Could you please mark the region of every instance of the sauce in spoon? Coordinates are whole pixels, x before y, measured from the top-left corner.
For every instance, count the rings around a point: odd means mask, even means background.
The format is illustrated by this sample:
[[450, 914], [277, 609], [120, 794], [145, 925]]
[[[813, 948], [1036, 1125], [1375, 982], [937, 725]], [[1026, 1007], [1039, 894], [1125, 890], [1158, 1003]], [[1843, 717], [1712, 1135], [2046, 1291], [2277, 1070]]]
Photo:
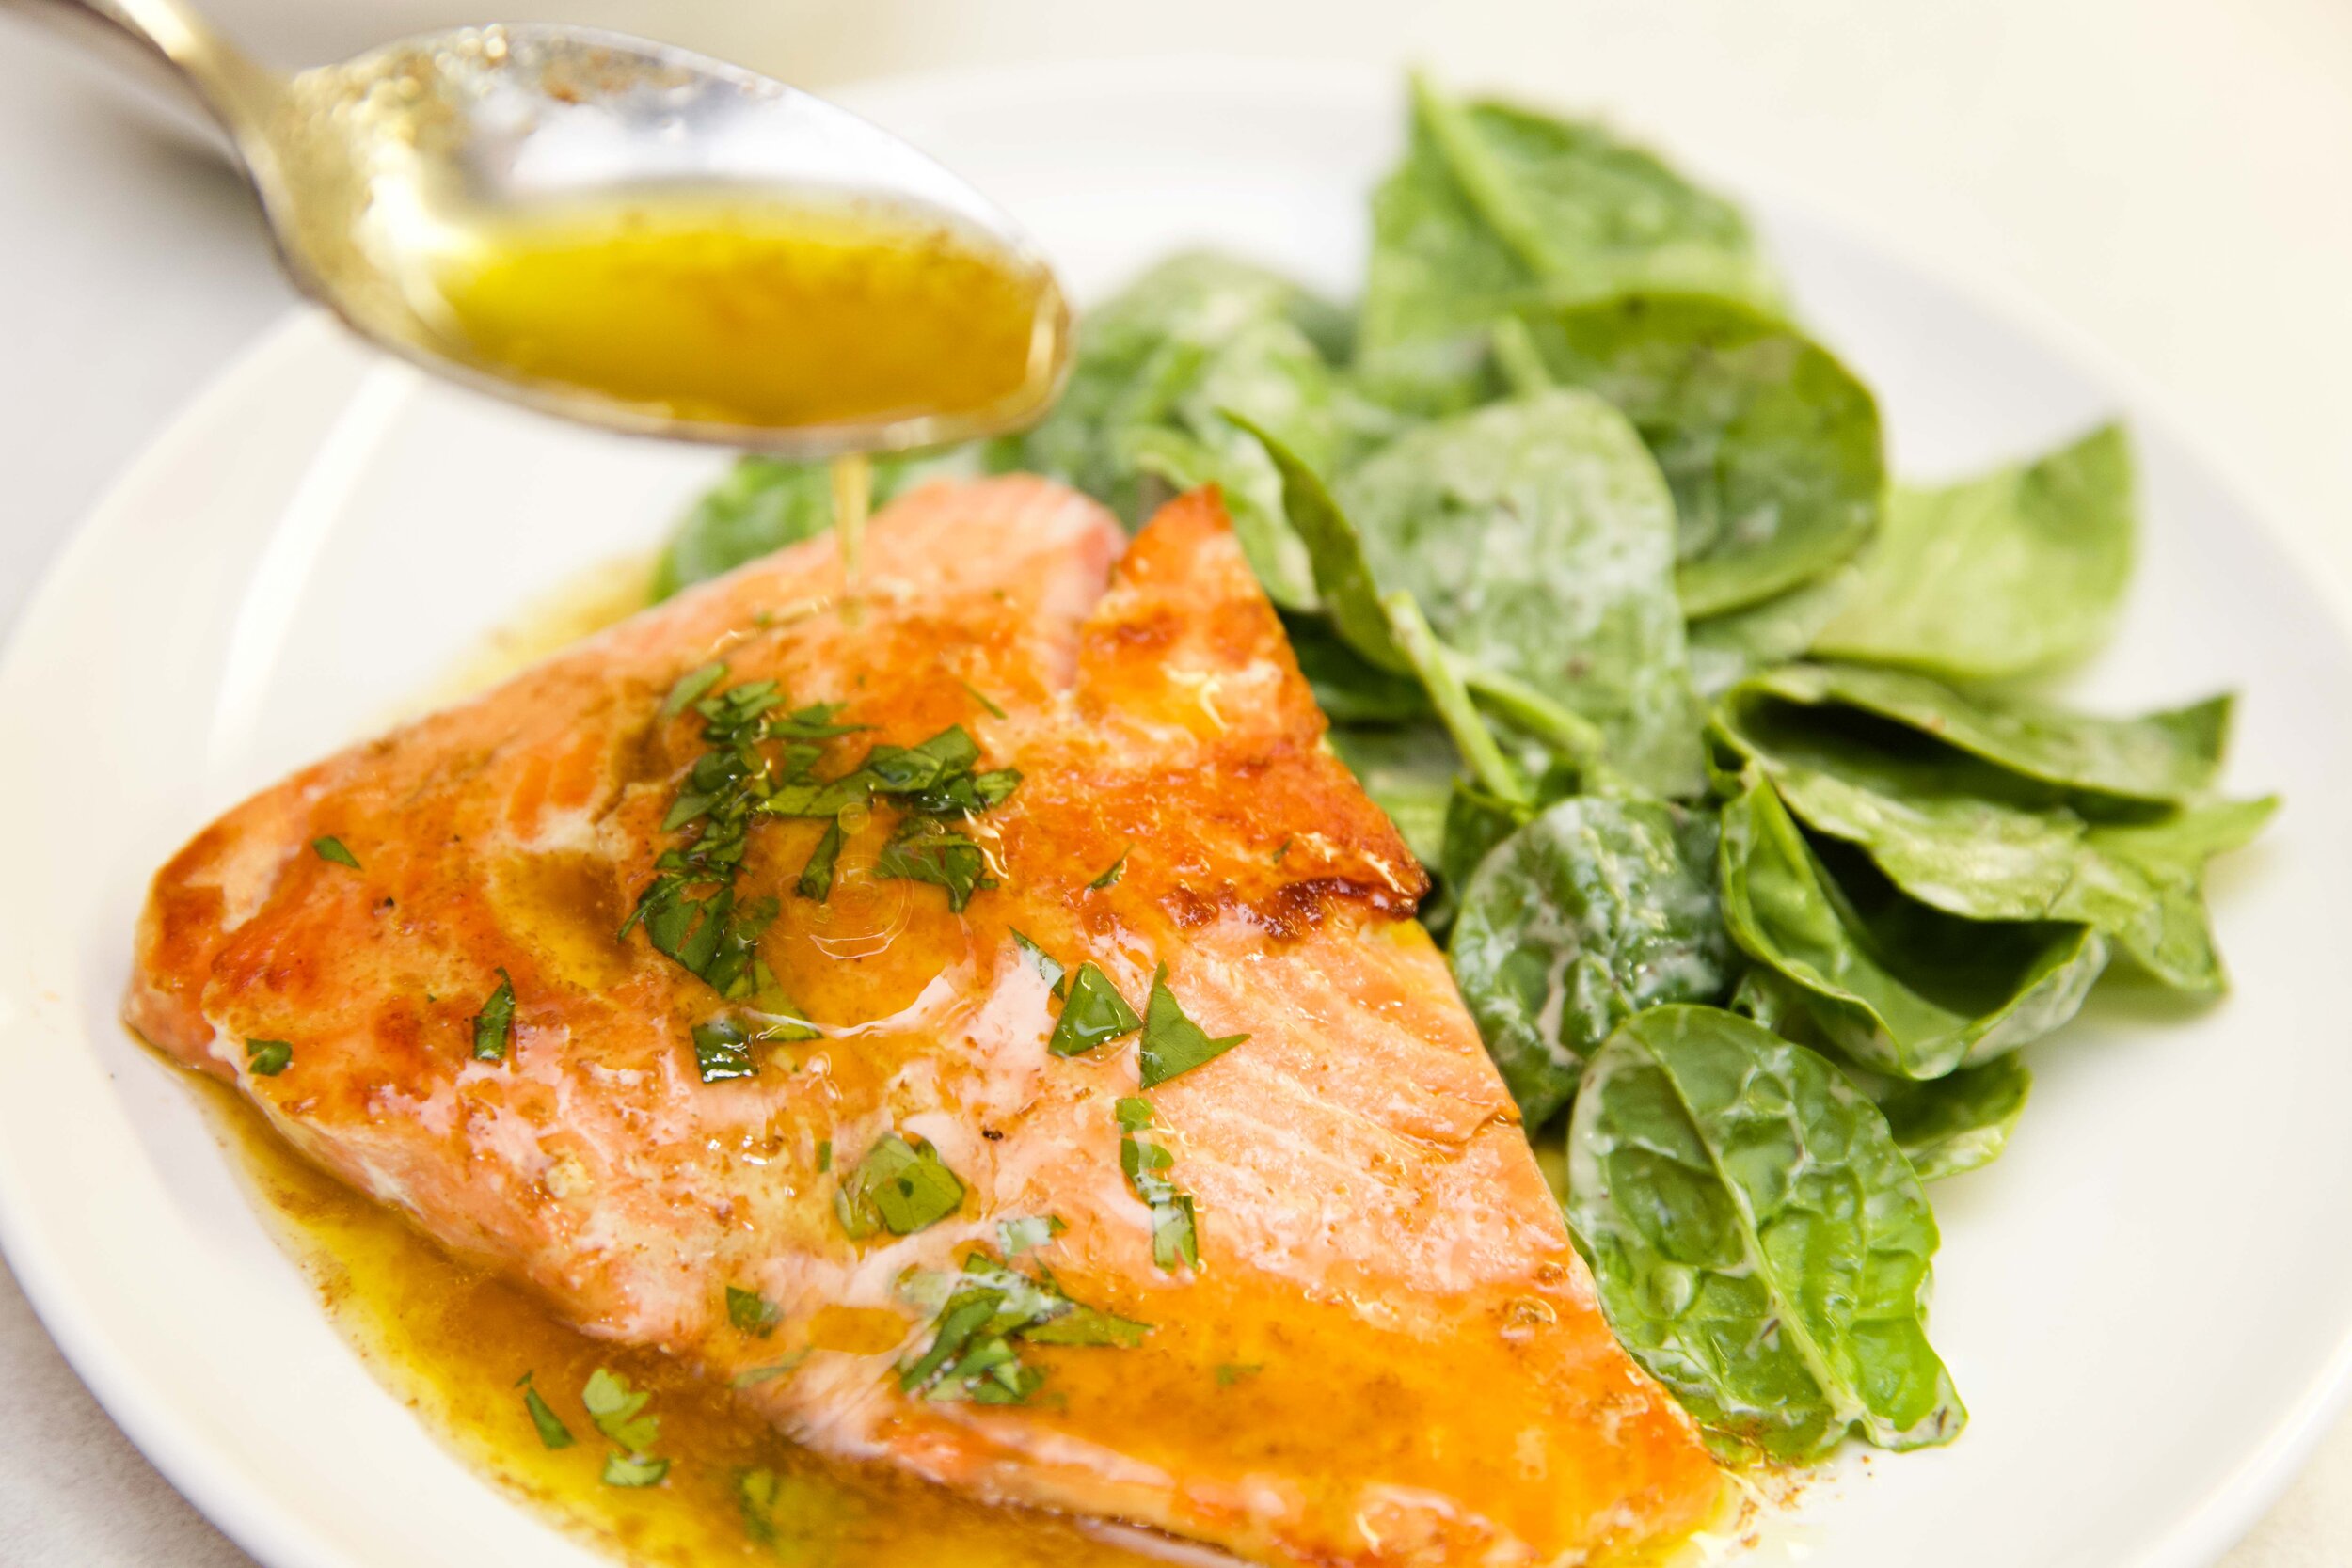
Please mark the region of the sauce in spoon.
[[[667, 196], [556, 209], [458, 228], [430, 282], [452, 356], [502, 374], [598, 394], [670, 419], [781, 432], [813, 427], [971, 418], [1037, 404], [1058, 366], [1068, 314], [1048, 268], [939, 214], [872, 201], [789, 201]], [[845, 576], [856, 584], [869, 482], [863, 454], [835, 459], [834, 487]]]
[[513, 376], [590, 391], [681, 420], [776, 431], [933, 417], [961, 418], [1037, 401], [1038, 385], [1055, 372], [1066, 314], [1049, 270], [943, 216], [898, 205], [846, 200], [787, 201], [665, 195], [531, 214], [461, 228], [433, 279], [456, 356]]

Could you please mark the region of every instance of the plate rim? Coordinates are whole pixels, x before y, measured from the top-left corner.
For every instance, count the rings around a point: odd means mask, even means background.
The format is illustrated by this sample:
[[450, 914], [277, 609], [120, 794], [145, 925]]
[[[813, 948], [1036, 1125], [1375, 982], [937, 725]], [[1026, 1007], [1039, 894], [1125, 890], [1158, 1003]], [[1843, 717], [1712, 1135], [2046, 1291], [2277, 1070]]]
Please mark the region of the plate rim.
[[[2005, 270], [1963, 270], [1901, 233], [1830, 212], [1756, 167], [1722, 157], [1689, 161], [1741, 197], [1823, 230], [1893, 262], [2007, 324], [2110, 394], [2121, 411], [2191, 459], [2298, 575], [2345, 648], [2352, 649], [2352, 588], [2327, 569], [2316, 544], [2279, 521], [2288, 509], [2184, 416], [2175, 399], [2119, 351], [2093, 338]], [[72, 1310], [75, 1288], [55, 1257], [30, 1243], [32, 1196], [0, 1178], [0, 1249], [45, 1333], [112, 1422], [189, 1504], [241, 1548], [274, 1568], [350, 1561], [238, 1467], [215, 1456], [171, 1401], [152, 1395], [105, 1338]], [[1024, 61], [890, 73], [825, 87], [821, 94], [887, 124], [898, 104], [929, 111], [1014, 91], [1113, 96], [1152, 91], [1308, 93], [1354, 103], [1398, 90], [1402, 69], [1357, 62], [1171, 52], [1146, 55]], [[40, 572], [0, 649], [0, 681], [14, 670], [56, 611], [62, 585], [85, 572], [117, 515], [156, 470], [167, 471], [211, 412], [343, 336], [325, 313], [298, 302], [248, 341], [179, 404], [101, 490]], [[2334, 1348], [2267, 1431], [2128, 1568], [2209, 1568], [2276, 1504], [2352, 1402], [2352, 1315], [2345, 1318]]]

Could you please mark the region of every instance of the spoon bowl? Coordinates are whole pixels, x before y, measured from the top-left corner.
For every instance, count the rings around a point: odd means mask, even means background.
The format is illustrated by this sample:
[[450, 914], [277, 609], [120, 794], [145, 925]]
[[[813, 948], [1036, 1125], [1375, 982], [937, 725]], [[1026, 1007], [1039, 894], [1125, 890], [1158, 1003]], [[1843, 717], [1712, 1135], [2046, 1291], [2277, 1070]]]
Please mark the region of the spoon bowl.
[[[250, 176], [286, 269], [298, 288], [374, 343], [429, 370], [548, 413], [633, 434], [717, 442], [806, 459], [939, 445], [1002, 433], [1035, 420], [1057, 393], [1069, 356], [1069, 313], [1050, 270], [1003, 211], [920, 151], [845, 110], [774, 80], [685, 50], [617, 34], [540, 24], [467, 27], [408, 40], [284, 79], [255, 66], [172, 0], [8, 0], [14, 7], [107, 22], [173, 65], [229, 133]], [[1009, 278], [1022, 307], [995, 373], [977, 396], [932, 405], [898, 399], [811, 420], [754, 420], [730, 407], [593, 384], [487, 341], [462, 314], [449, 285], [453, 263], [486, 232], [565, 212], [621, 214], [624, 226], [681, 200], [716, 212], [728, 204], [886, 217], [898, 232], [921, 232]], [[589, 332], [652, 331], [628, 321], [589, 321]]]

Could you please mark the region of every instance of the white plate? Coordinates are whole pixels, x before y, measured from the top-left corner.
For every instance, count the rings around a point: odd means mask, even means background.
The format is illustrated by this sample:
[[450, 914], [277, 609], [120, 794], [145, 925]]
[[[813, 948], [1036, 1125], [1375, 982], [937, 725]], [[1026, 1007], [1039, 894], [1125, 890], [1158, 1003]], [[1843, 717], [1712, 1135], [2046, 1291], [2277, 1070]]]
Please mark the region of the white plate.
[[[54, 570], [0, 668], [0, 1227], [12, 1266], [78, 1370], [159, 1467], [234, 1537], [276, 1568], [592, 1562], [445, 1455], [339, 1341], [294, 1269], [269, 1242], [180, 1084], [115, 1024], [134, 915], [149, 871], [215, 813], [277, 774], [375, 727], [525, 599], [602, 556], [649, 546], [715, 464], [710, 454], [597, 438], [430, 385], [304, 317], [278, 331], [218, 383], [128, 474]], [[2352, 819], [2334, 796], [2352, 772], [2352, 668], [2342, 626], [2271, 537], [2149, 411], [2035, 334], [1923, 274], [1771, 205], [1766, 224], [1809, 316], [1881, 392], [1904, 471], [1931, 476], [2037, 448], [2120, 408], [2135, 417], [2148, 491], [2146, 554], [2122, 635], [2085, 688], [2112, 704], [2180, 700], [2223, 685], [2243, 690], [2232, 784], [2290, 798], [2265, 843], [2224, 865], [2214, 891], [2238, 994], [2201, 1015], [2167, 1020], [2104, 1006], [2032, 1057], [2042, 1082], [2012, 1149], [1995, 1167], [1934, 1189], [1945, 1235], [1932, 1327], [1975, 1416], [1951, 1449], [1844, 1465], [1751, 1560], [1844, 1568], [2200, 1564], [2214, 1557], [2278, 1490], [2337, 1402], [2351, 1352], [2352, 1042], [2338, 980], [2352, 923]], [[1398, 85], [1381, 77], [1191, 67], [1052, 70], [907, 83], [857, 95], [875, 116], [938, 150], [1026, 220], [1084, 294], [1179, 243], [1224, 243], [1344, 293], [1361, 265], [1364, 193], [1399, 142]]]

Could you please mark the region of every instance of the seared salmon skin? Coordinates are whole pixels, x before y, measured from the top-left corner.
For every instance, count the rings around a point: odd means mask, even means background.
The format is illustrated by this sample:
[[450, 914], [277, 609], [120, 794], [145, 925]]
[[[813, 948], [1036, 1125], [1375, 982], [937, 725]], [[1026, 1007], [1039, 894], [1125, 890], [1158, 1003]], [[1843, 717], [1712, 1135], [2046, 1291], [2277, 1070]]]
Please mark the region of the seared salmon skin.
[[478, 698], [317, 764], [221, 817], [158, 873], [139, 929], [126, 1019], [154, 1047], [237, 1085], [296, 1148], [460, 1253], [528, 1283], [587, 1333], [685, 1356], [801, 1442], [993, 1500], [1121, 1521], [1281, 1565], [1645, 1562], [1714, 1515], [1722, 1481], [1690, 1420], [1620, 1350], [1441, 957], [1412, 916], [1424, 877], [1391, 825], [1323, 743], [1324, 721], [1213, 491], [1174, 499], [1131, 543], [1093, 502], [1039, 479], [1009, 477], [918, 488], [875, 518], [853, 594], [827, 541], [799, 545], [639, 614]]

